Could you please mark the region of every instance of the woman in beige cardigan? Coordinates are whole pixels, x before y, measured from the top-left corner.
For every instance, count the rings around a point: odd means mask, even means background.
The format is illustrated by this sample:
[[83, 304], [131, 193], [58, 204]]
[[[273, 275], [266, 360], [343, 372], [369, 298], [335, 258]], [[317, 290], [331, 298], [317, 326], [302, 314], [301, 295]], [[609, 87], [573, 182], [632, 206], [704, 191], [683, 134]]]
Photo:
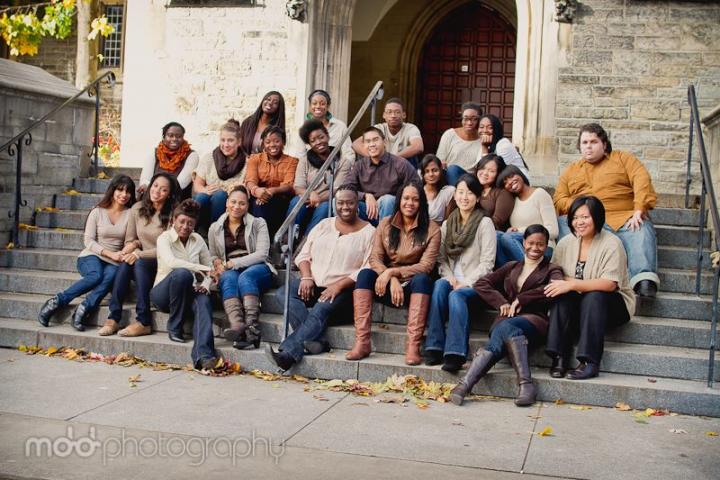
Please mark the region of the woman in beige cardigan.
[[593, 196], [583, 196], [577, 198], [571, 205], [568, 215], [570, 231], [574, 234], [564, 237], [558, 244], [551, 261], [563, 268], [565, 279], [551, 282], [545, 289], [547, 296], [557, 298], [551, 310], [546, 353], [553, 359], [550, 375], [555, 378], [563, 378], [568, 369], [574, 340], [578, 335], [577, 358], [580, 362], [579, 366], [568, 373], [567, 377], [573, 381], [597, 377], [603, 352], [605, 329], [629, 322], [635, 308], [635, 296], [629, 284], [626, 253], [621, 242], [616, 236], [602, 228], [605, 222], [605, 210], [601, 201]]
[[496, 253], [496, 234], [492, 219], [485, 215], [479, 204], [482, 188], [477, 178], [469, 173], [460, 177], [457, 183], [454, 197], [457, 207], [442, 225], [441, 230], [442, 239], [438, 259], [439, 272], [442, 278], [435, 282], [431, 299], [425, 348], [425, 364], [436, 365], [444, 361], [443, 370], [456, 373], [466, 361], [470, 328], [470, 307], [477, 308], [481, 303], [480, 297], [472, 287], [480, 278], [492, 270]]

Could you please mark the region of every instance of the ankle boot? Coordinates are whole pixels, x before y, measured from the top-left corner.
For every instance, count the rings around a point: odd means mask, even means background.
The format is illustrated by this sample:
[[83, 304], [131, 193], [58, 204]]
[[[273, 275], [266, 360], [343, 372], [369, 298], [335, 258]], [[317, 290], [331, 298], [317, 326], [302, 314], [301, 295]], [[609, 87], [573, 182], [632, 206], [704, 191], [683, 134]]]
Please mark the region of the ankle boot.
[[497, 361], [492, 352], [484, 349], [479, 349], [476, 353], [474, 358], [466, 374], [451, 392], [450, 397], [450, 401], [454, 404], [459, 406], [463, 404], [464, 399], [470, 392], [474, 386], [490, 369]]
[[417, 365], [421, 364], [420, 348], [427, 318], [430, 301], [430, 295], [418, 293], [411, 293], [409, 303], [407, 325], [407, 334], [405, 354], [405, 363], [408, 365]]
[[509, 359], [516, 373], [519, 390], [515, 403], [518, 406], [527, 406], [532, 405], [535, 401], [537, 392], [532, 380], [530, 370], [528, 363], [528, 350], [527, 348], [528, 342], [525, 336], [517, 336], [506, 340], [505, 345], [507, 349]]
[[78, 331], [84, 331], [85, 329], [83, 323], [85, 319], [89, 316], [90, 312], [88, 306], [83, 302], [78, 305], [75, 310], [72, 316], [71, 326]]
[[246, 328], [244, 310], [239, 298], [234, 297], [223, 300], [223, 307], [231, 327], [223, 331], [223, 336], [226, 340], [234, 342], [243, 336]]
[[354, 326], [356, 339], [352, 350], [346, 354], [346, 360], [360, 360], [370, 355], [371, 351], [371, 334], [372, 312], [374, 294], [372, 290], [364, 289], [354, 289], [353, 294]]
[[41, 308], [38, 314], [38, 320], [41, 325], [48, 328], [51, 316], [56, 312], [59, 307], [59, 299], [58, 295], [56, 295], [46, 301]]
[[259, 297], [254, 295], [247, 295], [243, 297], [243, 305], [245, 312], [245, 322], [246, 326], [245, 333], [245, 340], [240, 339], [234, 342], [233, 346], [238, 349], [247, 349], [251, 346], [255, 348], [259, 347], [261, 340], [261, 333], [259, 323], [259, 311], [260, 307], [259, 302]]

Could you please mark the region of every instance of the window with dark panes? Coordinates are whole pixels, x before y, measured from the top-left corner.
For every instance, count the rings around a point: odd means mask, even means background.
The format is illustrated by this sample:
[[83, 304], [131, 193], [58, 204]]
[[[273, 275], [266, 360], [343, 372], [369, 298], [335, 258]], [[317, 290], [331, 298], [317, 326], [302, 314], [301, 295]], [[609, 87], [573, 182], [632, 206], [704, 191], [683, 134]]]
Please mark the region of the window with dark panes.
[[104, 13], [108, 20], [108, 23], [112, 25], [115, 30], [108, 37], [103, 37], [102, 50], [103, 60], [102, 65], [106, 68], [121, 68], [123, 31], [124, 25], [124, 5], [106, 5], [104, 8]]

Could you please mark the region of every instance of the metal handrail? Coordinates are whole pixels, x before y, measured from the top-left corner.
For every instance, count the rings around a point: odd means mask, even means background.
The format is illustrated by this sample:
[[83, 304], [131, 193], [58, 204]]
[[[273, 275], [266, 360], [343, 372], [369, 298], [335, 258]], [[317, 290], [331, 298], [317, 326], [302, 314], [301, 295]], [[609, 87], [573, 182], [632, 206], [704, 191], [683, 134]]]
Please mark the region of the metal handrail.
[[[689, 199], [689, 186], [691, 182], [690, 173], [690, 163], [692, 159], [692, 138], [693, 130], [695, 131], [700, 160], [701, 177], [702, 181], [700, 201], [700, 210], [698, 232], [698, 246], [696, 278], [696, 294], [700, 294], [700, 283], [702, 270], [703, 250], [703, 241], [706, 221], [705, 214], [706, 197], [709, 202], [709, 212], [713, 225], [715, 250], [720, 252], [720, 215], [714, 190], [711, 173], [706, 151], [700, 120], [695, 89], [694, 85], [688, 85], [688, 102], [691, 108], [690, 127], [690, 139], [688, 153], [688, 167], [686, 183], [686, 195], [685, 202], [687, 207]], [[712, 388], [714, 381], [714, 367], [717, 336], [718, 306], [718, 292], [720, 280], [720, 266], [716, 266], [713, 277], [712, 298], [712, 309], [709, 354], [708, 377], [708, 387]]]
[[31, 131], [59, 111], [63, 109], [86, 93], [90, 97], [95, 96], [95, 123], [93, 143], [93, 149], [90, 155], [92, 157], [91, 168], [92, 173], [96, 173], [98, 161], [99, 133], [100, 83], [106, 79], [111, 87], [115, 85], [115, 76], [113, 72], [108, 71], [98, 77], [75, 95], [59, 105], [16, 135], [0, 147], [0, 151], [7, 149], [9, 157], [16, 156], [16, 173], [14, 211], [8, 211], [8, 217], [14, 219], [11, 241], [17, 244], [19, 237], [19, 228], [20, 206], [27, 206], [27, 201], [22, 199], [21, 185], [22, 167], [22, 154], [23, 146], [29, 146], [32, 142], [32, 136]]
[[321, 181], [325, 180], [326, 172], [329, 172], [330, 177], [328, 182], [330, 195], [328, 201], [330, 205], [329, 211], [332, 212], [332, 198], [334, 169], [333, 165], [341, 150], [344, 143], [355, 128], [364, 114], [371, 105], [374, 109], [376, 102], [383, 97], [383, 82], [378, 80], [368, 95], [340, 140], [313, 178], [300, 198], [277, 231], [273, 239], [275, 244], [279, 244], [287, 231], [288, 242], [284, 253], [286, 268], [283, 317], [284, 321], [284, 329], [283, 338], [287, 338], [289, 331], [288, 313], [289, 309], [289, 285], [293, 255], [293, 245], [295, 233], [295, 221], [299, 212], [311, 194]]

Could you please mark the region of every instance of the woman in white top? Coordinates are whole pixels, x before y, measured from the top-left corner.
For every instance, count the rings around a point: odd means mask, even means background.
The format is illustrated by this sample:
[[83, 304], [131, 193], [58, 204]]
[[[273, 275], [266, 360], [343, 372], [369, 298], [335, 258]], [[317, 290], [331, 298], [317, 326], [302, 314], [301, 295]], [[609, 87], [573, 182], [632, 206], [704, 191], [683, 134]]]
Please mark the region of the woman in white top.
[[71, 325], [80, 332], [85, 329], [83, 323], [89, 315], [99, 307], [100, 303], [111, 289], [120, 262], [134, 250], [134, 246], [124, 246], [129, 209], [135, 201], [135, 185], [132, 179], [125, 175], [118, 175], [112, 180], [100, 202], [89, 214], [85, 224], [84, 241], [85, 248], [78, 257], [77, 266], [82, 278], [65, 290], [46, 301], [38, 315], [39, 323], [47, 328], [51, 317], [59, 308], [70, 303], [75, 298], [85, 293], [90, 292], [76, 308], [72, 316]]
[[510, 261], [520, 261], [524, 258], [523, 233], [528, 226], [535, 224], [542, 224], [549, 232], [548, 246], [545, 252], [546, 257], [551, 258], [553, 250], [559, 231], [558, 222], [552, 198], [544, 189], [530, 186], [528, 179], [522, 171], [515, 165], [509, 165], [498, 176], [497, 185], [515, 196], [515, 201], [510, 220], [510, 226], [506, 232], [498, 235], [497, 256], [496, 266], [501, 266]]
[[492, 271], [496, 252], [496, 235], [492, 220], [486, 216], [479, 204], [482, 188], [477, 178], [469, 173], [460, 177], [455, 192], [455, 200], [457, 207], [442, 225], [441, 230], [442, 237], [438, 260], [439, 272], [442, 278], [435, 282], [430, 306], [425, 347], [425, 365], [436, 365], [444, 361], [443, 370], [453, 373], [457, 372], [465, 362], [467, 356], [470, 324], [469, 306], [476, 307], [481, 303], [479, 295], [472, 287], [483, 276]]
[[468, 172], [476, 163], [480, 149], [480, 141], [478, 131], [478, 124], [482, 111], [481, 107], [477, 104], [469, 102], [463, 104], [461, 108], [462, 120], [461, 127], [447, 129], [442, 136], [436, 154], [447, 170], [447, 179], [449, 184], [455, 186], [460, 176]]
[[[319, 89], [312, 92], [308, 97], [309, 105], [309, 112], [306, 116], [306, 120], [316, 119], [322, 122], [329, 134], [329, 144], [335, 146], [340, 145], [340, 141], [343, 136], [348, 130], [347, 125], [341, 120], [333, 116], [329, 111], [329, 107], [331, 103], [330, 95], [324, 90]], [[299, 135], [295, 135], [290, 155], [300, 159], [310, 147], [300, 139]], [[349, 158], [354, 162], [355, 156], [349, 136], [347, 136], [341, 146], [342, 151], [340, 155], [344, 158]]]
[[142, 169], [139, 184], [137, 190], [138, 196], [142, 196], [150, 184], [150, 180], [156, 173], [163, 172], [168, 173], [176, 177], [182, 190], [182, 199], [190, 198], [192, 191], [192, 174], [199, 162], [199, 156], [185, 139], [185, 128], [177, 122], [170, 122], [162, 128], [162, 139], [151, 155], [146, 158]]
[[441, 224], [450, 212], [451, 208], [451, 204], [455, 191], [455, 187], [447, 184], [446, 175], [442, 167], [442, 163], [438, 157], [429, 153], [423, 158], [420, 167], [423, 183], [423, 187], [428, 200], [428, 208], [430, 219], [431, 220]]
[[479, 162], [481, 158], [490, 153], [494, 153], [503, 158], [507, 166], [515, 165], [522, 171], [526, 178], [529, 177], [529, 170], [523, 158], [510, 140], [504, 137], [504, 133], [502, 121], [496, 116], [491, 114], [485, 114], [480, 118], [478, 131], [480, 138], [480, 150], [478, 153], [476, 162]]

